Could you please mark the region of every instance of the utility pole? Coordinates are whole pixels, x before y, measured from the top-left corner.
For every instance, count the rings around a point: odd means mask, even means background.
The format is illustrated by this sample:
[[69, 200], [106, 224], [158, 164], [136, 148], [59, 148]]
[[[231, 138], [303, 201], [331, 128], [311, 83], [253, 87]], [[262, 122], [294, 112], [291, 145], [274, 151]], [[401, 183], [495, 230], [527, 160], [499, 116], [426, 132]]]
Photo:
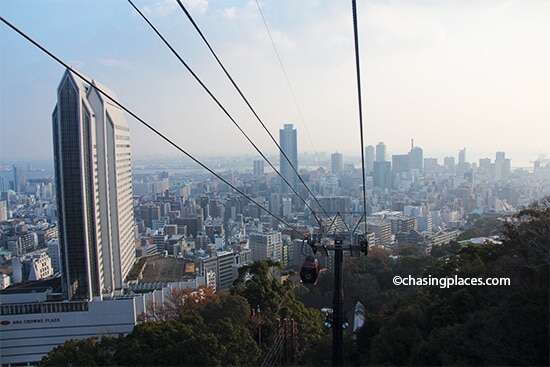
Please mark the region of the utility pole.
[[333, 366], [342, 366], [343, 362], [343, 321], [344, 323], [343, 314], [343, 272], [342, 268], [343, 262], [343, 243], [342, 239], [336, 238], [334, 244], [334, 283], [333, 306], [333, 322], [332, 326], [333, 330]]

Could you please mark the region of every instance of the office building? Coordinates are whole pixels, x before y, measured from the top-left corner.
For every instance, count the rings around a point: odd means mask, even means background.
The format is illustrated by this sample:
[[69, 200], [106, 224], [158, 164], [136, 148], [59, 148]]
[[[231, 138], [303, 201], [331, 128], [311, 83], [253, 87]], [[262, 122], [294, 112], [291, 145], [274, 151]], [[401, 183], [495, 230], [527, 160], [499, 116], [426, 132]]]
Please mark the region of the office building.
[[374, 146], [370, 145], [368, 145], [365, 149], [365, 169], [367, 174], [372, 174], [373, 169], [373, 165], [375, 158], [375, 153]]
[[374, 162], [373, 177], [373, 181], [374, 187], [378, 187], [383, 190], [392, 188], [391, 169], [391, 163], [384, 161], [381, 162], [379, 161]]
[[311, 204], [312, 209], [316, 212], [320, 213], [324, 210], [331, 215], [335, 215], [339, 212], [342, 213], [354, 211], [354, 208], [352, 202], [352, 197], [348, 196], [318, 196], [316, 201]]
[[55, 171], [58, 207], [59, 237], [63, 278], [63, 291], [70, 300], [83, 300], [102, 299], [104, 294], [109, 294], [122, 289], [123, 283], [135, 260], [131, 165], [129, 128], [123, 115], [123, 111], [102, 94], [98, 88], [116, 99], [116, 95], [94, 81], [90, 85], [85, 84], [68, 69], [64, 74], [57, 90], [57, 102], [52, 115]]
[[461, 165], [466, 164], [466, 148], [463, 148], [463, 149], [459, 151], [459, 155], [458, 164]]
[[416, 170], [420, 173], [424, 172], [423, 171], [423, 152], [422, 148], [413, 146], [410, 152], [409, 151], [410, 163], [410, 170]]
[[437, 171], [438, 169], [438, 163], [437, 158], [424, 158], [423, 162], [424, 166], [424, 171], [427, 173], [433, 173]]
[[252, 261], [260, 260], [273, 259], [278, 261], [282, 261], [282, 233], [275, 231], [270, 231], [266, 232], [255, 232], [250, 234], [249, 245], [252, 257]]
[[298, 178], [296, 173], [298, 170], [298, 160], [297, 137], [297, 130], [293, 128], [293, 124], [284, 124], [284, 128], [280, 130], [280, 142], [279, 142], [282, 152], [280, 152], [280, 174], [286, 181], [285, 183], [282, 179], [281, 186], [281, 193], [288, 193], [292, 192], [291, 188], [287, 185], [290, 184], [296, 191], [297, 189]]
[[26, 187], [26, 179], [25, 172], [23, 168], [17, 165], [13, 165], [14, 179], [14, 191], [17, 192], [24, 192], [24, 191]]
[[397, 174], [395, 175], [405, 174], [403, 173], [408, 174], [410, 170], [410, 155], [406, 154], [402, 154], [404, 155], [392, 155], [392, 173]]
[[45, 279], [53, 275], [53, 270], [50, 258], [44, 250], [39, 252], [30, 253], [23, 256], [16, 256], [11, 258], [12, 269], [13, 275], [12, 275], [14, 283], [19, 283], [25, 281]]
[[253, 173], [255, 177], [263, 176], [265, 172], [264, 165], [264, 161], [262, 160], [254, 160], [253, 165]]
[[449, 156], [444, 158], [444, 166], [447, 171], [451, 173], [454, 173], [455, 171], [455, 158], [451, 156]]
[[7, 201], [4, 200], [0, 200], [0, 222], [6, 221], [8, 218], [8, 208]]
[[343, 167], [343, 158], [341, 153], [335, 153], [331, 154], [331, 171], [333, 174], [337, 174], [342, 171]]
[[381, 162], [386, 161], [386, 146], [383, 142], [379, 142], [376, 146], [376, 155], [375, 159], [377, 162]]
[[367, 218], [368, 227], [369, 231], [374, 232], [375, 236], [375, 245], [384, 247], [389, 245], [392, 239], [392, 226], [390, 221], [385, 219], [373, 217]]
[[19, 288], [1, 290], [2, 305], [0, 304], [1, 361], [3, 366], [16, 365], [37, 365], [41, 358], [53, 349], [71, 339], [82, 339], [93, 336], [106, 336], [117, 337], [130, 333], [139, 320], [148, 311], [147, 304], [164, 302], [170, 290], [166, 288], [150, 293], [110, 300], [95, 301], [77, 300], [70, 301], [64, 300], [59, 300], [59, 294], [55, 292], [60, 286], [60, 278], [52, 278], [34, 283], [30, 283]]
[[496, 156], [494, 166], [494, 179], [497, 181], [502, 180], [508, 178], [509, 175], [511, 171], [511, 163], [510, 159], [506, 159], [505, 157], [505, 153], [503, 152], [496, 152]]

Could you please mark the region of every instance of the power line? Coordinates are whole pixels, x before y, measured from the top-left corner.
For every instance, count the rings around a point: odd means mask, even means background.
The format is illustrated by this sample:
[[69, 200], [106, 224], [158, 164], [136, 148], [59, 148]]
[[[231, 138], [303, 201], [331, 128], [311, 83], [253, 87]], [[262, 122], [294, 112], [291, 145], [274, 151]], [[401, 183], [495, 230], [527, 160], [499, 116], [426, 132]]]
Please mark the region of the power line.
[[[316, 151], [314, 146], [306, 124], [302, 112], [287, 74], [273, 39], [267, 23], [260, 6], [258, 0], [255, 0], [261, 17], [274, 50], [276, 56], [283, 73], [286, 82], [289, 89], [294, 102], [301, 120], [306, 132], [306, 134], [313, 149], [315, 153]], [[315, 156], [318, 161], [317, 154]]]
[[[321, 225], [320, 220], [313, 209], [309, 205], [298, 193], [294, 187], [290, 184], [286, 178], [282, 176], [276, 168], [249, 137], [227, 110], [202, 81], [166, 39], [140, 10], [135, 6], [131, 0], [127, 0], [131, 5], [147, 23], [184, 66], [191, 74], [194, 78], [203, 88], [225, 114], [261, 156], [283, 180], [311, 211], [319, 225]], [[317, 200], [305, 183], [294, 169], [294, 170], [315, 200]], [[220, 64], [219, 59], [216, 56], [216, 58]]]
[[75, 74], [82, 80], [90, 85], [94, 85], [95, 89], [112, 102], [146, 127], [193, 161], [233, 189], [238, 193], [278, 220], [286, 226], [290, 228], [306, 238], [307, 234], [301, 232], [296, 228], [269, 210], [225, 179], [217, 173], [193, 156], [148, 123], [124, 105], [104, 91], [89, 79], [69, 65], [39, 43], [5, 19], [4, 17], [0, 16], [0, 20], [26, 39], [61, 65]]

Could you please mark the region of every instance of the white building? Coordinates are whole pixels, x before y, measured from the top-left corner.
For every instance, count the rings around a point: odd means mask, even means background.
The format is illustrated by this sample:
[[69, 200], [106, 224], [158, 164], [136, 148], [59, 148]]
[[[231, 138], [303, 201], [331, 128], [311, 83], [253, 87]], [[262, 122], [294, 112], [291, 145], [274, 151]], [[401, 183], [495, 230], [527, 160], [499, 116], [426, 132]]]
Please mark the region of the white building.
[[53, 276], [53, 270], [50, 257], [43, 251], [41, 252], [36, 252], [21, 256], [16, 256], [11, 258], [13, 283], [17, 283], [28, 280], [38, 280], [47, 278]]
[[4, 289], [11, 285], [11, 279], [9, 275], [3, 273], [1, 274], [0, 275], [0, 289]]
[[57, 90], [57, 103], [52, 114], [55, 170], [58, 207], [59, 239], [63, 267], [64, 291], [71, 300], [80, 299], [84, 300], [101, 299], [104, 294], [112, 294], [122, 289], [124, 279], [135, 262], [133, 207], [129, 128], [121, 109], [100, 92], [116, 98], [115, 94], [94, 81], [88, 86], [70, 71], [66, 70]]
[[255, 232], [250, 234], [249, 241], [249, 245], [252, 255], [252, 261], [263, 260], [270, 258], [278, 261], [282, 261], [282, 236], [281, 232], [271, 231], [266, 232]]
[[152, 303], [161, 304], [166, 300], [170, 291], [169, 287], [133, 297], [123, 297], [111, 300], [91, 301], [84, 300], [74, 301], [57, 301], [59, 294], [52, 293], [51, 289], [47, 290], [49, 284], [33, 291], [27, 291], [23, 293], [3, 291], [0, 306], [0, 350], [1, 362], [3, 366], [18, 364], [23, 365], [37, 364], [43, 356], [69, 339], [82, 339], [93, 336], [113, 336], [126, 335], [143, 319], [148, 310], [147, 306]]

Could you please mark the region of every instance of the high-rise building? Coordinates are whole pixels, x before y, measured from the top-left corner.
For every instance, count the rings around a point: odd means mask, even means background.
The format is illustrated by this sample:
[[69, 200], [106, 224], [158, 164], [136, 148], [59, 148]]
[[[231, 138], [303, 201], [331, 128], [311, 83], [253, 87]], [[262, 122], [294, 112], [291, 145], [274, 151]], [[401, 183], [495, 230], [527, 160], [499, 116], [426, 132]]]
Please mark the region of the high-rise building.
[[149, 204], [147, 205], [143, 205], [139, 207], [139, 212], [146, 228], [153, 228], [152, 221], [160, 219], [161, 215], [160, 214], [160, 208], [158, 205], [154, 204]]
[[383, 142], [379, 142], [376, 146], [376, 160], [377, 162], [381, 162], [386, 161], [386, 146]]
[[97, 88], [115, 98], [114, 94], [94, 81], [88, 86], [68, 69], [63, 76], [57, 90], [57, 102], [52, 115], [55, 169], [58, 209], [59, 237], [63, 278], [63, 289], [69, 299], [93, 300], [102, 298], [104, 294], [110, 294], [122, 289], [123, 283], [135, 261], [134, 236], [134, 225], [129, 128], [123, 115], [123, 111], [103, 95]]
[[343, 170], [343, 161], [342, 154], [337, 152], [331, 155], [331, 173], [336, 174]]
[[383, 189], [392, 189], [391, 167], [391, 163], [385, 161], [381, 162], [377, 161], [374, 162], [373, 175], [373, 182], [374, 186]]
[[[297, 189], [298, 178], [296, 173], [298, 170], [298, 161], [297, 138], [297, 130], [293, 128], [293, 124], [284, 124], [284, 128], [280, 130], [280, 141], [279, 143], [282, 151], [280, 154], [280, 174], [296, 191]], [[281, 183], [281, 193], [288, 193], [292, 191], [288, 185], [283, 180]]]
[[437, 171], [438, 167], [438, 162], [437, 158], [424, 158], [423, 161], [424, 167], [424, 171], [427, 173], [433, 173]]
[[444, 158], [444, 165], [445, 169], [449, 172], [454, 172], [455, 170], [455, 158], [451, 156], [449, 156]]
[[254, 232], [250, 234], [249, 243], [252, 257], [252, 261], [270, 259], [281, 261], [282, 257], [282, 236], [281, 232], [273, 231], [266, 232]]
[[496, 152], [496, 156], [494, 166], [494, 179], [497, 181], [508, 178], [509, 175], [511, 170], [511, 163], [510, 159], [505, 158], [505, 152]]
[[5, 221], [8, 219], [8, 210], [7, 202], [3, 200], [0, 200], [0, 222]]
[[459, 151], [459, 155], [458, 164], [461, 165], [465, 164], [466, 162], [466, 148], [463, 148], [463, 149]]
[[410, 160], [410, 169], [413, 170], [418, 170], [419, 174], [423, 172], [423, 152], [422, 148], [418, 147], [412, 147], [411, 151], [409, 152]]
[[403, 173], [404, 173], [408, 174], [410, 170], [410, 155], [406, 154], [401, 154], [403, 155], [392, 155], [392, 165], [391, 165], [393, 173], [399, 175]]
[[373, 169], [373, 165], [375, 157], [375, 153], [374, 146], [370, 145], [368, 145], [365, 149], [365, 163], [366, 173], [368, 174], [372, 174]]
[[14, 191], [19, 192], [23, 192], [25, 188], [26, 184], [26, 178], [24, 169], [20, 166], [16, 165], [13, 165], [14, 181]]
[[466, 148], [463, 148], [463, 149], [459, 151], [458, 163], [456, 169], [457, 169], [457, 173], [463, 173], [467, 172], [470, 168], [469, 164], [466, 160]]
[[263, 176], [265, 172], [264, 167], [264, 161], [262, 160], [254, 160], [253, 165], [253, 173], [255, 177], [262, 176]]

